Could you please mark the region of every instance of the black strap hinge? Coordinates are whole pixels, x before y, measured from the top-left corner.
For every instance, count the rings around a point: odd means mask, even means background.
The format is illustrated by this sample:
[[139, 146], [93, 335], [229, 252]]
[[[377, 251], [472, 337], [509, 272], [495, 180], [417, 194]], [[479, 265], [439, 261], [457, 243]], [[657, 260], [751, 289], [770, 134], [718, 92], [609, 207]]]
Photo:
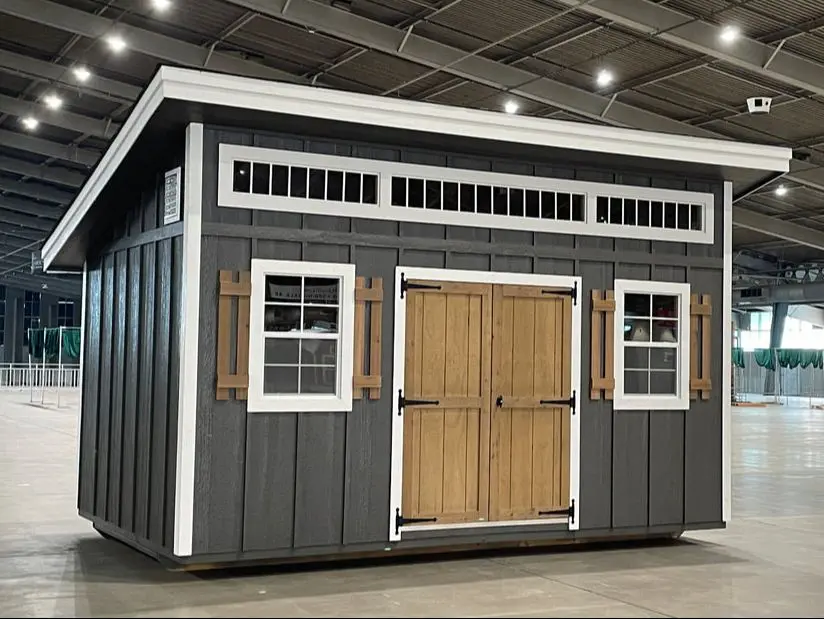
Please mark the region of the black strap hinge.
[[565, 290], [541, 290], [542, 294], [551, 294], [555, 295], [568, 296], [572, 299], [573, 305], [577, 305], [578, 294], [578, 290], [577, 281], [575, 281], [572, 288]]
[[396, 507], [395, 524], [395, 534], [398, 535], [400, 527], [404, 526], [408, 524], [430, 522], [437, 522], [437, 518], [404, 518], [400, 513], [400, 509]]
[[572, 414], [574, 415], [576, 411], [576, 392], [577, 391], [573, 390], [572, 395], [569, 399], [547, 400], [541, 400], [539, 401], [541, 405], [557, 405], [561, 406], [564, 405], [569, 406]]
[[570, 508], [558, 510], [543, 511], [539, 511], [539, 516], [565, 516], [569, 518], [571, 523], [575, 524], [575, 501], [573, 498], [569, 507]]
[[432, 290], [441, 290], [441, 286], [439, 285], [420, 284], [416, 283], [410, 283], [406, 278], [404, 273], [401, 273], [400, 298], [403, 299], [405, 294], [408, 290], [421, 290], [425, 289]]
[[408, 399], [404, 398], [402, 390], [398, 390], [397, 408], [399, 417], [402, 413], [402, 410], [407, 406], [439, 405], [439, 400]]

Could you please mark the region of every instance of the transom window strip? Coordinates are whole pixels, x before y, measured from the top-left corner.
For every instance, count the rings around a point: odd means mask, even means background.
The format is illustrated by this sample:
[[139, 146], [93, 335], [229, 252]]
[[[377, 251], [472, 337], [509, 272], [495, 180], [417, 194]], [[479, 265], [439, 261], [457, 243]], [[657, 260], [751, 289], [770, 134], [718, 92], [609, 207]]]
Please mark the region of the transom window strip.
[[233, 191], [240, 193], [307, 199], [375, 205], [378, 201], [378, 175], [346, 170], [235, 160], [233, 164]]
[[586, 194], [536, 190], [509, 186], [490, 185], [400, 176], [392, 176], [391, 187], [391, 204], [396, 207], [417, 208], [435, 210], [532, 218], [584, 222], [586, 218], [585, 206]]
[[596, 202], [596, 223], [656, 228], [699, 231], [703, 230], [703, 205], [668, 201], [645, 200], [598, 195]]
[[678, 296], [672, 295], [626, 293], [624, 301], [624, 393], [635, 395], [676, 395], [678, 391], [679, 347], [678, 337], [679, 331]]
[[333, 395], [337, 392], [339, 357], [340, 280], [336, 278], [270, 275], [266, 277], [264, 324], [264, 394], [326, 394]]

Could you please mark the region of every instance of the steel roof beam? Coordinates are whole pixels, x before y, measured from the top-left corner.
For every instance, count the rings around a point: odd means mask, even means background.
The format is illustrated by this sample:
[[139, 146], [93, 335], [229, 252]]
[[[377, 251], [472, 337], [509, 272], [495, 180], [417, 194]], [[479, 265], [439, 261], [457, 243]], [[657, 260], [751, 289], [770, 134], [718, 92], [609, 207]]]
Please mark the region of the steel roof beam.
[[65, 208], [60, 206], [47, 205], [29, 200], [10, 197], [0, 195], [0, 210], [11, 211], [22, 214], [44, 219], [53, 220], [59, 219], [65, 213]]
[[129, 49], [167, 62], [191, 67], [206, 68], [233, 74], [286, 81], [308, 83], [307, 80], [284, 71], [225, 53], [190, 43], [95, 14], [61, 5], [47, 0], [0, 0], [0, 12], [33, 22], [93, 39], [99, 39], [115, 29], [128, 43]]
[[[115, 135], [120, 126], [120, 124], [97, 119], [64, 110], [54, 111], [44, 110], [38, 114], [38, 118], [42, 123], [101, 138], [108, 139]], [[33, 103], [25, 100], [11, 97], [4, 95], [0, 95], [0, 113], [23, 117], [32, 113]]]
[[0, 224], [7, 224], [26, 228], [47, 233], [51, 231], [54, 226], [55, 221], [34, 216], [22, 214], [9, 210], [0, 203]]
[[[61, 277], [31, 274], [28, 268], [20, 266], [19, 269], [0, 275], [0, 283], [9, 287], [34, 292], [44, 292], [76, 300], [80, 299], [82, 294], [82, 283], [79, 277], [65, 278]], [[14, 264], [0, 269], [0, 273], [16, 266]]]
[[82, 173], [63, 168], [45, 166], [32, 163], [11, 157], [4, 156], [0, 155], [0, 170], [42, 181], [58, 184], [71, 187], [80, 187], [86, 179], [86, 175]]
[[60, 83], [76, 88], [84, 94], [90, 94], [99, 98], [122, 103], [131, 103], [139, 97], [142, 89], [138, 87], [111, 79], [96, 75], [82, 85], [82, 89], [73, 77], [69, 67], [55, 64], [5, 50], [0, 50], [0, 71], [27, 77], [31, 79]]
[[824, 234], [799, 224], [783, 221], [771, 216], [736, 207], [733, 213], [733, 222], [736, 226], [773, 236], [801, 245], [824, 251]]
[[64, 145], [40, 138], [11, 131], [0, 129], [0, 143], [4, 146], [34, 153], [47, 157], [78, 163], [90, 167], [96, 163], [100, 156], [99, 152], [71, 145]]
[[646, 0], [597, 0], [583, 4], [578, 0], [559, 0], [563, 4], [583, 12], [612, 21], [621, 25], [701, 54], [707, 55], [791, 86], [824, 95], [824, 65], [742, 35], [732, 44], [727, 45], [721, 39], [722, 26], [709, 23], [684, 14], [669, 7]]
[[44, 241], [48, 234], [46, 234], [17, 226], [9, 225], [0, 226], [0, 243], [5, 240], [30, 242], [35, 241]]
[[71, 202], [74, 194], [56, 189], [47, 185], [30, 182], [16, 181], [0, 178], [0, 192], [5, 192], [36, 199], [52, 202], [63, 205], [65, 205]]

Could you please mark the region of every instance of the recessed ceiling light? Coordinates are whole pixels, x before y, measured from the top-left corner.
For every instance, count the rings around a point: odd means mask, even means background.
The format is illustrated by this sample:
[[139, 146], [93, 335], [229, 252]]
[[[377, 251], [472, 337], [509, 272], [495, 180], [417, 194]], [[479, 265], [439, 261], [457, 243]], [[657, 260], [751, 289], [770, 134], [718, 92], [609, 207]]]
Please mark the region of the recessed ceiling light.
[[730, 43], [735, 41], [740, 35], [740, 30], [735, 26], [727, 26], [722, 29], [720, 36], [721, 40], [726, 43]]
[[51, 93], [44, 97], [43, 100], [44, 104], [50, 109], [55, 110], [59, 109], [62, 105], [63, 102], [61, 98], [55, 94]]
[[153, 8], [159, 11], [165, 11], [171, 8], [172, 4], [171, 0], [152, 0], [152, 4]]
[[76, 79], [81, 82], [85, 82], [91, 77], [91, 73], [86, 67], [82, 66], [77, 66], [73, 68], [73, 73]]
[[111, 50], [116, 53], [122, 52], [126, 47], [126, 42], [123, 38], [118, 35], [111, 35], [106, 38], [106, 42]]
[[519, 108], [519, 104], [514, 100], [510, 100], [505, 103], [504, 109], [507, 114], [514, 114], [518, 112]]
[[25, 128], [29, 130], [33, 130], [37, 128], [39, 124], [39, 121], [35, 117], [31, 116], [27, 116], [22, 119], [22, 123]]
[[787, 194], [788, 190], [785, 185], [780, 185], [775, 189], [775, 194], [780, 197], [784, 196]]
[[612, 72], [606, 69], [605, 69], [598, 72], [596, 79], [598, 86], [603, 87], [608, 85], [612, 83], [614, 79]]

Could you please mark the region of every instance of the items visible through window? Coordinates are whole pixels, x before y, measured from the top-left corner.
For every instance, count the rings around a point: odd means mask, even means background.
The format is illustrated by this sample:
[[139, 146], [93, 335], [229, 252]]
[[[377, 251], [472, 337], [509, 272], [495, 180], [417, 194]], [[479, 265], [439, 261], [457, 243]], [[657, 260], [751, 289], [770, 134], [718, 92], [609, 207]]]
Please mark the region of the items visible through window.
[[675, 295], [627, 293], [624, 298], [624, 393], [628, 395], [654, 394], [659, 395], [678, 395], [678, 390], [679, 314], [679, 297]]
[[341, 282], [339, 278], [280, 275], [269, 275], [265, 277], [264, 340], [263, 394], [333, 394], [337, 393], [339, 358], [339, 331]]

